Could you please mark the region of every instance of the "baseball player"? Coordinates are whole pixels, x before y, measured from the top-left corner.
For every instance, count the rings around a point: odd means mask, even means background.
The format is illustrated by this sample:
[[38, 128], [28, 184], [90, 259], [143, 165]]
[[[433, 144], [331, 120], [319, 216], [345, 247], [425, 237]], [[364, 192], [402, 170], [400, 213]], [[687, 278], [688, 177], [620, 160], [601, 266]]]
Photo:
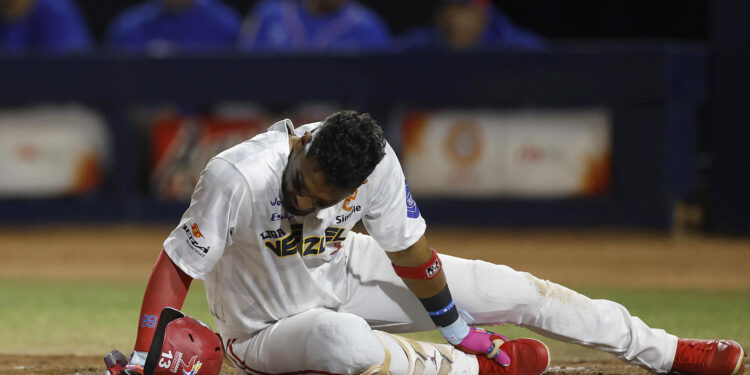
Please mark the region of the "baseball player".
[[[382, 131], [369, 115], [343, 110], [322, 121], [294, 128], [289, 120], [277, 122], [264, 133], [224, 151], [209, 161], [193, 193], [191, 204], [166, 241], [154, 267], [143, 300], [136, 343], [125, 374], [140, 373], [163, 307], [181, 308], [192, 279], [203, 279], [208, 303], [229, 361], [247, 374], [379, 374], [412, 375], [542, 374], [550, 363], [545, 344], [533, 339], [511, 340], [474, 326], [509, 322], [562, 341], [610, 352], [620, 359], [658, 373], [737, 375], [743, 371], [744, 351], [734, 340], [686, 340], [650, 327], [619, 304], [605, 300], [592, 300], [565, 287], [501, 265], [439, 254], [431, 249], [424, 235], [426, 224], [412, 195], [395, 153], [384, 139]], [[420, 343], [397, 334], [436, 328], [446, 338], [447, 344]], [[351, 232], [353, 225], [361, 220], [370, 235]]]

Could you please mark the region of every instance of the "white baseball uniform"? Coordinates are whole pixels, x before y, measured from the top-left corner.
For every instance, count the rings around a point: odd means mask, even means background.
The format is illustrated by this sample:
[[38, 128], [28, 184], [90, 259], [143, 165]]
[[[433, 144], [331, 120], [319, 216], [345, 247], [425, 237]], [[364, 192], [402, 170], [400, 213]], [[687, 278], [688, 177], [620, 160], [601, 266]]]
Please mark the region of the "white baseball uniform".
[[[408, 187], [395, 152], [386, 144], [386, 156], [353, 195], [333, 206], [302, 217], [291, 217], [281, 206], [282, 175], [289, 156], [289, 131], [301, 136], [321, 123], [308, 124], [295, 129], [288, 119], [272, 125], [268, 131], [223, 152], [210, 160], [196, 187], [190, 205], [179, 224], [164, 243], [164, 249], [175, 264], [191, 277], [204, 280], [210, 309], [233, 363], [248, 373], [358, 373], [383, 361], [384, 349], [372, 328], [389, 332], [405, 332], [435, 329], [423, 306], [396, 275], [384, 251], [401, 251], [416, 242], [425, 232], [425, 223]], [[670, 370], [678, 339], [658, 329], [650, 328], [620, 305], [606, 300], [593, 300], [560, 286], [504, 266], [441, 255], [447, 280], [457, 307], [466, 313], [470, 324], [514, 323], [554, 338], [611, 352], [621, 359], [664, 374]], [[476, 359], [458, 352], [453, 373], [476, 373]], [[404, 374], [407, 359], [395, 356], [390, 368], [393, 374]], [[361, 219], [370, 235], [349, 232], [354, 224]], [[386, 342], [393, 352], [398, 350], [396, 343]]]

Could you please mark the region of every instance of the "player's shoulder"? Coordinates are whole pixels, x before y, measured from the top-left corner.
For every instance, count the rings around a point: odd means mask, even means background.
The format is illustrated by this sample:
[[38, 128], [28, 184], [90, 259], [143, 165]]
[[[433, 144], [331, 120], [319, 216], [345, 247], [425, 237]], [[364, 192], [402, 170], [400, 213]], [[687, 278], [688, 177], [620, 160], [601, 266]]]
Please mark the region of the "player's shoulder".
[[247, 179], [256, 183], [261, 183], [280, 176], [289, 153], [288, 142], [288, 137], [286, 133], [287, 119], [274, 124], [265, 132], [258, 134], [250, 139], [236, 145], [223, 151], [213, 158], [220, 159], [230, 164]]
[[277, 164], [282, 157], [280, 150], [274, 144], [258, 139], [255, 138], [241, 143], [223, 151], [213, 158], [218, 159], [230, 164], [242, 174], [257, 178], [262, 172], [270, 170], [269, 168]]
[[293, 128], [290, 120], [286, 119], [274, 123], [264, 131], [253, 136], [253, 137], [225, 150], [220, 153], [224, 158], [230, 160], [235, 159], [242, 160], [246, 158], [262, 157], [267, 153], [273, 153], [277, 147], [283, 150], [283, 145], [288, 145], [288, 129]]
[[386, 140], [384, 148], [385, 154], [383, 158], [376, 167], [387, 166], [398, 165], [399, 163], [397, 154], [390, 144]]

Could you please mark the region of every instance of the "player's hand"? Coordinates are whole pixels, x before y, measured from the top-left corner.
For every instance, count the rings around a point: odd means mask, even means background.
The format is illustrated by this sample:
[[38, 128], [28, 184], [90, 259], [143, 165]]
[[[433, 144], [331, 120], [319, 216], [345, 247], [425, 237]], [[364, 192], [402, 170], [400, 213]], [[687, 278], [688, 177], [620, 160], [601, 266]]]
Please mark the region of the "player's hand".
[[143, 367], [139, 365], [127, 365], [120, 373], [119, 375], [143, 375]]
[[483, 355], [493, 359], [502, 366], [509, 366], [511, 361], [510, 357], [503, 351], [499, 348], [508, 340], [505, 336], [471, 326], [469, 333], [456, 347], [466, 353], [478, 355]]
[[127, 359], [124, 354], [117, 350], [113, 350], [103, 358], [108, 371], [102, 375], [143, 375], [143, 366], [134, 364]]

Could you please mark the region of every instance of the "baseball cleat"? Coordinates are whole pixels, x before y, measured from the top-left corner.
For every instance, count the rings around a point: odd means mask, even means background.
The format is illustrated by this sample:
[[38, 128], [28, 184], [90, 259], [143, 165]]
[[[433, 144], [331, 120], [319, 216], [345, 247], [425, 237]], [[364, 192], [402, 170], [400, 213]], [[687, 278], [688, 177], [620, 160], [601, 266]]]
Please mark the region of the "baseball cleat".
[[737, 342], [730, 340], [707, 340], [679, 339], [677, 348], [671, 371], [673, 373], [687, 375], [738, 375], [742, 373], [744, 369], [744, 358], [746, 354], [743, 349]]
[[501, 346], [501, 350], [505, 352], [511, 359], [510, 365], [506, 366], [502, 366], [494, 360], [484, 355], [476, 355], [479, 366], [479, 375], [539, 375], [543, 373], [548, 369], [550, 362], [549, 350], [545, 344], [538, 340], [526, 338], [507, 341]]

